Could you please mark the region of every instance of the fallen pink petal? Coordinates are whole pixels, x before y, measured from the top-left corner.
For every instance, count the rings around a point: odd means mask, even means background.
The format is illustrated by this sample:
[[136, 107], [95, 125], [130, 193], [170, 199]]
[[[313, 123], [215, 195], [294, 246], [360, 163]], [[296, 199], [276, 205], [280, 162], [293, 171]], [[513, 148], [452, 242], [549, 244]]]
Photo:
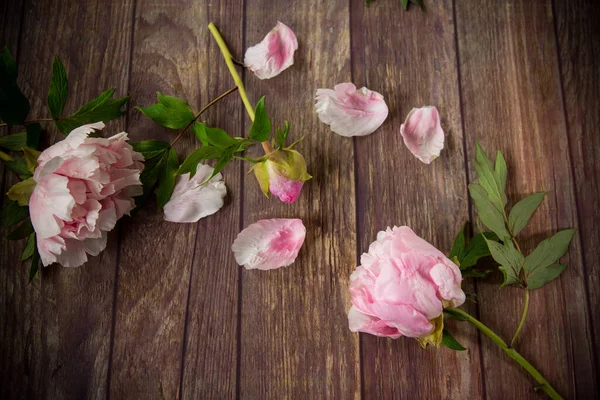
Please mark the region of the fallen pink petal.
[[439, 113], [436, 107], [432, 106], [426, 106], [421, 108], [413, 108], [402, 125], [400, 131], [406, 146], [417, 158], [426, 164], [429, 164], [439, 156], [444, 146], [445, 135], [441, 126]]
[[335, 86], [333, 90], [321, 88], [316, 90], [316, 110], [320, 120], [331, 127], [332, 131], [342, 136], [364, 136], [372, 133], [380, 127], [388, 116], [389, 111], [383, 96], [379, 93], [370, 90], [364, 87], [358, 91], [353, 83], [342, 83]]
[[306, 229], [300, 219], [269, 219], [259, 221], [249, 226], [239, 233], [232, 246], [235, 258], [238, 264], [248, 269], [270, 270], [290, 265], [294, 262], [305, 239]]
[[276, 26], [270, 31], [260, 43], [247, 49], [244, 60], [245, 66], [255, 73], [256, 76], [261, 79], [269, 79], [278, 75], [294, 63], [294, 52], [298, 49], [298, 44], [296, 36], [290, 28], [279, 21]]
[[205, 217], [216, 213], [224, 204], [224, 197], [226, 196], [227, 190], [220, 173], [216, 174], [210, 181], [203, 183], [213, 173], [213, 168], [200, 162], [197, 167], [195, 175], [191, 178], [189, 172], [178, 177], [173, 193], [170, 199], [163, 208], [166, 221], [181, 223], [191, 223], [196, 222]]

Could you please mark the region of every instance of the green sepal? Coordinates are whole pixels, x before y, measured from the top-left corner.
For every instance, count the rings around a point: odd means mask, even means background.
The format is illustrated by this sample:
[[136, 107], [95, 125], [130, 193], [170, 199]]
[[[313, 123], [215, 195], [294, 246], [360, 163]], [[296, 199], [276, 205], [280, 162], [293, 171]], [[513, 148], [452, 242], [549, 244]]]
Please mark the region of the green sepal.
[[270, 188], [269, 190], [270, 185], [268, 172], [266, 162], [261, 162], [256, 164], [250, 169], [249, 173], [253, 172], [260, 186], [262, 192], [268, 199], [270, 196]]

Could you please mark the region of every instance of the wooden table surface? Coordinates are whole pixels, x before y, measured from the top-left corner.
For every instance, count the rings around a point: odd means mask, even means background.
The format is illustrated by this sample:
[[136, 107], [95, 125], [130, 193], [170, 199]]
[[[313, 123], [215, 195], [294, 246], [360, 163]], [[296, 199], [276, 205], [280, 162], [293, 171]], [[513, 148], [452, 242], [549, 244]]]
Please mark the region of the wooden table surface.
[[[550, 232], [573, 226], [579, 230], [564, 260], [569, 266], [559, 279], [532, 294], [529, 317], [517, 347], [567, 399], [599, 397], [600, 261], [600, 165], [597, 159], [600, 148], [600, 4], [594, 0], [573, 2], [544, 0], [425, 0], [426, 10], [401, 11], [400, 0], [378, 0], [366, 7], [363, 0], [296, 1], [244, 0], [203, 1], [185, 0], [3, 0], [0, 4], [0, 45], [6, 43], [17, 59], [23, 91], [32, 98], [32, 116], [48, 117], [45, 103], [53, 56], [59, 53], [68, 70], [71, 93], [65, 110], [72, 110], [111, 86], [133, 97], [126, 116], [107, 125], [106, 134], [127, 130], [133, 140], [173, 138], [174, 132], [162, 129], [132, 107], [153, 103], [156, 90], [184, 98], [196, 109], [234, 85], [206, 25], [214, 20], [238, 58], [280, 20], [293, 28], [300, 42], [294, 66], [273, 80], [260, 81], [247, 72], [244, 79], [252, 102], [265, 95], [273, 121], [291, 120], [291, 138], [307, 136], [301, 147], [314, 179], [307, 183], [298, 202], [292, 205], [264, 198], [246, 164], [236, 161], [223, 171], [229, 194], [224, 208], [196, 224], [167, 224], [151, 203], [133, 219], [125, 218], [109, 236], [108, 249], [79, 269], [50, 266], [30, 285], [26, 265], [17, 262], [22, 243], [0, 241], [0, 397], [50, 399], [116, 398], [369, 399], [509, 399], [540, 398], [527, 374], [466, 323], [451, 327], [468, 351], [422, 350], [414, 339], [391, 340], [350, 333], [347, 321], [349, 275], [378, 232], [390, 225], [406, 225], [444, 251], [449, 251], [454, 234], [474, 213], [466, 185], [474, 180], [473, 151], [476, 139], [489, 151], [503, 150], [509, 166], [508, 193], [513, 201], [538, 190], [549, 194], [523, 235], [527, 250]], [[384, 94], [391, 112], [383, 126], [371, 136], [352, 139], [334, 135], [314, 114], [314, 90], [349, 80]], [[307, 239], [294, 265], [269, 272], [244, 270], [236, 264], [229, 247], [240, 230], [251, 223], [269, 217], [299, 217], [307, 227]], [[506, 338], [515, 332], [523, 302], [521, 290], [499, 287], [500, 274], [495, 272], [482, 281], [465, 280], [465, 291], [476, 292], [478, 301], [465, 307]], [[411, 107], [437, 105], [447, 136], [442, 156], [431, 165], [422, 164], [405, 148], [398, 130]], [[240, 99], [234, 94], [210, 110], [204, 120], [237, 136], [250, 129]], [[188, 153], [197, 145], [190, 134], [178, 143], [179, 154]], [[14, 178], [4, 171], [2, 188], [5, 192]]]

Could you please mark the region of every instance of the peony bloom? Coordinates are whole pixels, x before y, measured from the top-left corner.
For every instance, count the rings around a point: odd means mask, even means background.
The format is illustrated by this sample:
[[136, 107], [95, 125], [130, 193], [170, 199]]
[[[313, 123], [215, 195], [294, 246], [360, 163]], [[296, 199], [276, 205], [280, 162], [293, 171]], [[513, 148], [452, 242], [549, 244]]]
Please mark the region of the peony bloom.
[[376, 92], [370, 90], [365, 87], [357, 91], [356, 86], [351, 83], [342, 83], [335, 86], [334, 90], [328, 89], [317, 89], [316, 94], [316, 110], [322, 123], [329, 124], [332, 131], [342, 136], [362, 136], [367, 135], [373, 132], [382, 125], [388, 115], [388, 108], [382, 95]]
[[259, 79], [269, 79], [278, 75], [294, 63], [294, 53], [298, 47], [297, 39], [294, 33], [289, 27], [279, 21], [276, 26], [270, 31], [260, 43], [247, 49], [244, 60], [245, 66], [255, 73]]
[[402, 125], [400, 131], [406, 146], [418, 159], [427, 164], [429, 164], [439, 156], [444, 146], [444, 133], [440, 123], [439, 113], [436, 107], [432, 106], [426, 106], [421, 108], [413, 108]]
[[294, 262], [305, 239], [306, 229], [300, 219], [270, 219], [259, 221], [249, 226], [239, 233], [232, 247], [237, 263], [248, 269], [254, 269], [269, 270], [290, 265]]
[[197, 167], [195, 175], [190, 179], [190, 174], [188, 173], [179, 176], [171, 198], [163, 208], [166, 221], [184, 223], [189, 223], [196, 222], [200, 219], [213, 214], [219, 210], [224, 204], [224, 198], [227, 192], [225, 184], [220, 173], [216, 174], [210, 181], [203, 183], [213, 173], [213, 168], [200, 162]]
[[87, 261], [87, 254], [98, 255], [106, 246], [106, 233], [114, 228], [118, 219], [129, 213], [134, 206], [133, 197], [143, 193], [139, 175], [143, 169], [143, 156], [133, 150], [127, 142], [127, 133], [123, 132], [108, 138], [90, 138], [89, 134], [104, 127], [102, 121], [75, 129], [63, 140], [43, 151], [38, 158], [38, 166], [33, 174], [36, 185], [29, 202], [31, 220], [37, 236], [37, 246], [44, 266], [57, 262], [66, 267], [78, 267]]
[[350, 291], [352, 299], [352, 306], [348, 314], [350, 330], [354, 332], [364, 332], [379, 336], [395, 338], [402, 336], [417, 338], [423, 346], [428, 343], [440, 345], [443, 322], [442, 312], [444, 307], [457, 307], [465, 301], [465, 295], [461, 288], [462, 275], [459, 268], [441, 252], [413, 232], [410, 228], [404, 226], [391, 228], [378, 233], [377, 240], [370, 245], [368, 253], [362, 254], [361, 265], [351, 275]]
[[279, 149], [267, 155], [265, 160], [256, 164], [252, 168], [264, 194], [269, 198], [269, 194], [273, 194], [285, 203], [293, 203], [298, 199], [304, 182], [312, 178], [307, 172], [307, 166], [304, 158], [298, 151], [287, 148], [285, 149]]

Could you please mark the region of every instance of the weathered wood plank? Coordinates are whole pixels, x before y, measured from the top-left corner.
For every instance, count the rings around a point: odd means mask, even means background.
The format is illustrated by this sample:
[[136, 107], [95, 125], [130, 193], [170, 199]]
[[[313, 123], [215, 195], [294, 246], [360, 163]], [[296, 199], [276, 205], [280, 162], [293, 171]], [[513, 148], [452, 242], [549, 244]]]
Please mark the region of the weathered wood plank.
[[[117, 236], [115, 232], [109, 236], [108, 247], [100, 257], [92, 258], [83, 268], [68, 270], [56, 265], [46, 268], [34, 283], [27, 285], [28, 269], [17, 261], [20, 251], [11, 252], [3, 270], [10, 274], [1, 278], [9, 288], [5, 311], [11, 315], [7, 322], [11, 330], [3, 341], [12, 354], [7, 354], [8, 368], [3, 368], [3, 378], [11, 397], [62, 398], [102, 398], [106, 396], [106, 386], [117, 249]], [[72, 2], [68, 5], [60, 1], [30, 2], [24, 5], [23, 34], [19, 51], [20, 77], [23, 89], [30, 98], [32, 106], [30, 118], [43, 118], [48, 116], [45, 104], [53, 56], [59, 54], [69, 71], [70, 93], [65, 110], [72, 111], [108, 87], [118, 87], [117, 95], [125, 95], [128, 78], [129, 43], [131, 31], [131, 4], [115, 1], [110, 2], [100, 1]], [[124, 129], [124, 119], [107, 124], [106, 133], [113, 134]], [[56, 131], [52, 128], [48, 131], [51, 138]]]
[[[184, 330], [190, 282], [194, 284], [190, 308], [191, 329], [188, 336], [188, 348], [195, 352], [186, 362], [190, 373], [184, 380], [193, 397], [196, 385], [216, 378], [226, 388], [225, 378], [231, 380], [229, 365], [223, 365], [222, 375], [210, 367], [204, 368], [199, 346], [209, 361], [221, 356], [218, 352], [235, 343], [235, 335], [223, 335], [221, 347], [212, 341], [210, 334], [202, 338], [191, 337], [199, 334], [196, 320], [205, 299], [198, 299], [199, 292], [208, 284], [213, 297], [224, 296], [223, 301], [214, 305], [213, 314], [203, 314], [203, 323], [235, 327], [236, 313], [221, 315], [230, 301], [237, 304], [236, 271], [231, 268], [229, 274], [215, 268], [215, 264], [208, 262], [206, 249], [210, 249], [209, 257], [228, 254], [228, 246], [222, 243], [231, 241], [239, 220], [238, 206], [233, 202], [227, 209], [199, 224], [175, 224], [164, 221], [162, 212], [157, 213], [155, 204], [148, 204], [123, 228], [119, 273], [116, 318], [110, 392], [113, 397], [174, 398], [178, 395], [182, 375]], [[213, 61], [206, 56], [208, 41], [208, 18], [228, 11], [227, 4], [213, 10], [200, 3], [186, 0], [160, 3], [139, 0], [136, 7], [131, 89], [136, 104], [147, 105], [155, 102], [156, 91], [185, 98], [196, 112], [212, 98], [229, 88], [219, 84], [226, 75], [212, 67]], [[173, 141], [176, 132], [161, 128], [133, 109], [129, 115], [132, 127], [131, 136], [136, 140], [154, 138]], [[198, 145], [190, 131], [175, 145], [179, 154], [187, 154]], [[236, 190], [239, 184], [239, 173], [234, 167], [229, 170], [229, 189]], [[224, 226], [230, 226], [230, 230], [209, 230], [217, 221]], [[227, 119], [223, 109], [227, 104], [218, 104], [222, 122]], [[230, 351], [228, 356], [235, 366], [235, 355]], [[194, 250], [197, 245], [199, 258], [194, 258]], [[208, 324], [198, 329], [211, 329]], [[220, 320], [211, 320], [212, 315]]]
[[[511, 203], [533, 192], [546, 191], [548, 196], [532, 219], [528, 228], [522, 232], [521, 246], [527, 253], [542, 239], [558, 229], [578, 226], [569, 153], [569, 147], [560, 92], [560, 81], [551, 5], [549, 1], [461, 1], [456, 3], [465, 132], [469, 151], [470, 181], [475, 180], [472, 166], [474, 142], [477, 138], [490, 153], [500, 148], [506, 157], [509, 168], [508, 192]], [[596, 390], [593, 369], [593, 341], [586, 299], [585, 280], [579, 240], [575, 238], [564, 261], [569, 264], [565, 273], [542, 289], [532, 292], [528, 319], [516, 347], [530, 361], [538, 368], [565, 398], [585, 397]], [[499, 290], [497, 286], [501, 279], [499, 273], [478, 287], [480, 319], [505, 338], [510, 338], [516, 329], [523, 306], [523, 291], [512, 287]], [[486, 340], [482, 339], [486, 394], [490, 398], [530, 398], [533, 394], [533, 384], [526, 374]]]
[[[291, 124], [291, 140], [306, 136], [299, 149], [306, 158], [313, 180], [306, 183], [299, 200], [293, 205], [282, 204], [277, 198], [265, 199], [253, 175], [244, 179], [244, 227], [263, 218], [285, 217], [302, 219], [307, 229], [306, 240], [295, 263], [288, 267], [272, 271], [242, 270], [242, 289], [240, 396], [244, 398], [327, 398], [340, 399], [359, 398], [360, 392], [358, 337], [348, 331], [346, 311], [349, 307], [348, 282], [356, 258], [353, 153], [352, 141], [329, 132], [328, 127], [318, 122], [314, 109], [315, 89], [350, 79], [349, 9], [346, 1], [275, 3], [265, 0], [251, 0], [246, 4], [246, 47], [254, 45], [280, 20], [292, 28], [300, 41], [294, 65], [272, 80], [260, 81], [250, 71], [246, 75], [247, 88], [253, 103], [265, 94], [267, 108], [275, 126], [288, 118]], [[251, 126], [246, 118], [245, 131]]]
[[[587, 283], [588, 299], [593, 325], [592, 333], [600, 330], [600, 290], [600, 252], [597, 247], [600, 242], [600, 231], [598, 227], [600, 220], [600, 169], [596, 158], [600, 143], [598, 132], [600, 125], [600, 107], [598, 103], [600, 96], [600, 31], [596, 23], [600, 20], [600, 3], [590, 0], [579, 2], [575, 8], [564, 2], [555, 2], [555, 24], [558, 42], [563, 90], [563, 103], [566, 114], [566, 124], [570, 148], [579, 217], [579, 237], [583, 254], [583, 276]], [[592, 336], [595, 352], [596, 390], [600, 379], [598, 368], [598, 356], [600, 352], [600, 341], [596, 336]], [[585, 378], [593, 380], [593, 376]], [[592, 346], [586, 345], [586, 350]]]
[[[352, 2], [352, 58], [355, 84], [383, 93], [390, 110], [390, 115], [382, 127], [372, 135], [356, 139], [359, 251], [364, 253], [379, 231], [394, 225], [411, 226], [415, 232], [445, 252], [449, 252], [454, 236], [468, 218], [468, 207], [463, 148], [453, 14], [452, 1], [428, 2], [426, 12], [421, 12], [414, 6], [409, 13], [402, 11], [400, 2], [376, 2], [367, 7], [359, 0]], [[451, 329], [462, 343], [470, 348], [468, 352], [454, 352], [446, 348], [424, 351], [416, 341], [404, 338], [394, 340], [365, 335], [361, 336], [365, 398], [478, 398], [483, 394], [476, 332], [466, 325], [452, 325]], [[439, 109], [447, 138], [441, 156], [430, 165], [425, 165], [411, 154], [403, 143], [399, 128], [411, 108], [434, 104]], [[473, 291], [472, 282], [465, 281], [464, 291]]]
[[[215, 399], [236, 398], [236, 389], [238, 350], [237, 336], [238, 322], [238, 283], [240, 271], [234, 260], [230, 247], [239, 231], [240, 215], [240, 204], [242, 199], [239, 161], [233, 161], [223, 172], [228, 192], [225, 206], [214, 215], [201, 220], [197, 227], [196, 250], [191, 273], [189, 299], [187, 309], [187, 323], [181, 397], [192, 399]], [[197, 63], [201, 65], [199, 73], [200, 83], [199, 91], [201, 103], [206, 103], [234, 85], [217, 46], [206, 26], [213, 20], [222, 31], [232, 51], [236, 53], [241, 51], [243, 34], [243, 0], [230, 0], [216, 3], [194, 21], [199, 27]], [[236, 92], [217, 104], [202, 117], [209, 126], [218, 126], [234, 136], [243, 136], [242, 128], [243, 106]]]

